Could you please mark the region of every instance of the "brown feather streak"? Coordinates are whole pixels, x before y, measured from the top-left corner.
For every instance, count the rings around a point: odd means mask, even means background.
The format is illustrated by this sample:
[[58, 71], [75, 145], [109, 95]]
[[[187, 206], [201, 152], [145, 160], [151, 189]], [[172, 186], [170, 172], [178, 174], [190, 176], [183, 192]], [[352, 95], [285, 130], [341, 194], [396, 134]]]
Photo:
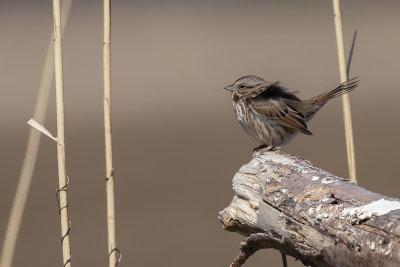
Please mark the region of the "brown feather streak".
[[263, 101], [251, 100], [249, 102], [250, 107], [252, 108], [254, 112], [263, 118], [269, 120], [273, 121], [283, 126], [296, 129], [306, 134], [313, 134], [307, 130], [307, 126], [303, 119], [305, 117], [301, 113], [294, 108], [289, 106], [281, 100], [265, 99]]

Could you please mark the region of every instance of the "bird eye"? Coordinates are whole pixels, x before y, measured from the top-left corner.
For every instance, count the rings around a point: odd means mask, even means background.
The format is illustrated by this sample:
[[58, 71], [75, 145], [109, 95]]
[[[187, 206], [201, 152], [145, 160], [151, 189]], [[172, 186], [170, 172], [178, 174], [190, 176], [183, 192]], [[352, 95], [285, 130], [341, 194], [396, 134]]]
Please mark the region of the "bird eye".
[[239, 87], [240, 89], [244, 89], [245, 87], [245, 85], [244, 84], [240, 84]]

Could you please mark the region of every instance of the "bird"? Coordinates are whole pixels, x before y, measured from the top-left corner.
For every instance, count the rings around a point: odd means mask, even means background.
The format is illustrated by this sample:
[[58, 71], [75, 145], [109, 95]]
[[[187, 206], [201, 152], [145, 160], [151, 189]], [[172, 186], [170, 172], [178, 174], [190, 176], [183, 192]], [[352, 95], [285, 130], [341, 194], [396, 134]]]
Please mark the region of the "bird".
[[350, 79], [334, 88], [319, 95], [306, 100], [302, 100], [296, 95], [298, 92], [293, 92], [283, 86], [278, 82], [269, 82], [260, 77], [253, 75], [248, 75], [238, 79], [232, 84], [223, 88], [232, 93], [233, 108], [238, 121], [246, 132], [262, 144], [255, 151], [266, 151], [279, 149], [288, 143], [297, 135], [301, 133], [308, 135], [314, 135], [308, 129], [307, 124], [313, 117], [326, 103], [332, 99], [352, 91], [359, 85], [359, 81], [358, 77]]

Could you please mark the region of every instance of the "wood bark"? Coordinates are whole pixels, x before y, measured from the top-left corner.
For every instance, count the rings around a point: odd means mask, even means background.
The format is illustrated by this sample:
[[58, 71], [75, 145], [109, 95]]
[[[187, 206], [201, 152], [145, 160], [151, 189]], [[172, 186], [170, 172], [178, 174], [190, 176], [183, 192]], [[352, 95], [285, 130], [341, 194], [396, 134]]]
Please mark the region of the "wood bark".
[[249, 163], [242, 166], [233, 179], [233, 187], [235, 194], [230, 205], [219, 213], [219, 218], [226, 230], [239, 233], [247, 237], [241, 245], [240, 252], [231, 266], [241, 266], [257, 250], [265, 248], [274, 248], [301, 261], [308, 266], [375, 266], [400, 266], [400, 200], [391, 198], [372, 192], [314, 166], [308, 161], [281, 151], [272, 151], [262, 154], [258, 153]]

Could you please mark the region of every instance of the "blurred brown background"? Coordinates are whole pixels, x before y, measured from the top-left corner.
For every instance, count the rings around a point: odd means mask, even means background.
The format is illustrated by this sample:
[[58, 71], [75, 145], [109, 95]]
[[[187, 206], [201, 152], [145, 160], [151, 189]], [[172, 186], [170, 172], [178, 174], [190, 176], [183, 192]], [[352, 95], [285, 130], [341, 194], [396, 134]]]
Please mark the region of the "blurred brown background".
[[[116, 170], [117, 240], [124, 257], [120, 266], [228, 266], [237, 253], [241, 236], [223, 230], [217, 218], [218, 212], [228, 205], [232, 197], [231, 179], [240, 166], [250, 160], [253, 147], [259, 145], [241, 129], [232, 111], [230, 95], [221, 88], [243, 75], [255, 74], [271, 81], [280, 80], [284, 86], [301, 91], [301, 96], [307, 98], [336, 85], [339, 79], [332, 7], [331, 1], [141, 1], [113, 0], [112, 51], [112, 101], [114, 160]], [[107, 261], [102, 83], [102, 1], [74, 1], [64, 37], [67, 173], [71, 179], [69, 190], [73, 266], [105, 266]], [[354, 28], [359, 32], [350, 76], [361, 76], [361, 87], [351, 95], [359, 182], [362, 187], [393, 197], [400, 197], [396, 171], [398, 166], [397, 149], [400, 145], [399, 99], [400, 39], [398, 32], [400, 22], [398, 1], [342, 1], [344, 35], [348, 52]], [[26, 123], [32, 114], [52, 26], [52, 2], [43, 0], [29, 1], [1, 0], [0, 5], [0, 106], [1, 136], [0, 237], [2, 241], [25, 150], [29, 129]], [[14, 266], [61, 266], [60, 228], [55, 195], [57, 184], [56, 145], [45, 136], [42, 140], [39, 156], [16, 250]], [[299, 136], [286, 149], [340, 176], [348, 176], [340, 99], [328, 104], [308, 126], [315, 136]], [[279, 253], [270, 250], [257, 253], [245, 266], [281, 266]], [[55, 135], [55, 96], [53, 92], [45, 125]], [[303, 266], [290, 258], [289, 266]]]

